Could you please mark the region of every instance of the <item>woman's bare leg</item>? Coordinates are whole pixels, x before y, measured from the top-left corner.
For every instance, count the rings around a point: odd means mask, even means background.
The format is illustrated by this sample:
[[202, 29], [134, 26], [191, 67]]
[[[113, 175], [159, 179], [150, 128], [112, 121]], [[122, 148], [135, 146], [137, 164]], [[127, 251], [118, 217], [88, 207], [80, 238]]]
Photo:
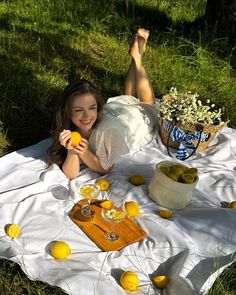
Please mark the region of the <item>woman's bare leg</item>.
[[126, 78], [124, 90], [124, 94], [132, 95], [140, 99], [140, 101], [149, 104], [154, 104], [154, 94], [152, 86], [149, 80], [146, 72], [142, 64], [142, 56], [146, 49], [146, 45], [149, 34], [149, 32], [144, 29], [139, 29], [137, 33], [135, 34], [133, 42], [130, 47], [129, 53], [132, 59]]

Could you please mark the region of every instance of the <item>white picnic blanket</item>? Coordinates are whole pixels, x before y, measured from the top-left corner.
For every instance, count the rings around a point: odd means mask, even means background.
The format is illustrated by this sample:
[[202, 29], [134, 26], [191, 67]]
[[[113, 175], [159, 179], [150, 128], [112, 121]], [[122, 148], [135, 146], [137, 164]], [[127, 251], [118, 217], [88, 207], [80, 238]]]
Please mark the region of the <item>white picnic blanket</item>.
[[[176, 295], [205, 294], [221, 271], [236, 259], [236, 210], [225, 208], [227, 203], [236, 199], [236, 129], [225, 128], [208, 148], [186, 161], [187, 165], [198, 168], [200, 178], [189, 205], [181, 210], [175, 210], [173, 218], [167, 220], [160, 217], [158, 212], [161, 207], [148, 197], [147, 184], [135, 187], [127, 181], [130, 175], [138, 173], [144, 175], [148, 184], [154, 173], [156, 164], [161, 161], [171, 159], [166, 153], [166, 149], [158, 139], [131, 155], [124, 156], [112, 172], [105, 177], [113, 184], [108, 196], [116, 205], [129, 200], [136, 200], [141, 208], [141, 215], [136, 220], [148, 234], [147, 238], [124, 248], [120, 251], [102, 252], [67, 215], [79, 197], [75, 190], [77, 182], [93, 181], [102, 177], [86, 168], [77, 179], [70, 182], [55, 164], [49, 170], [45, 169], [46, 149], [49, 144], [48, 138], [30, 147], [8, 154], [0, 159], [0, 257], [11, 260], [19, 264], [29, 278], [44, 281], [52, 285], [60, 286], [66, 293], [74, 295], [118, 295], [129, 294], [119, 285], [119, 278], [122, 272], [129, 270], [137, 272], [140, 281], [138, 290], [132, 293], [136, 295], [150, 295], [155, 294]], [[66, 241], [70, 246], [73, 252], [67, 260], [56, 260], [50, 254], [50, 243], [57, 240]], [[167, 288], [161, 291], [152, 284], [152, 277], [159, 274], [170, 275], [171, 281]], [[11, 239], [5, 234], [4, 227], [10, 223], [18, 223], [21, 228], [21, 235], [16, 239]]]

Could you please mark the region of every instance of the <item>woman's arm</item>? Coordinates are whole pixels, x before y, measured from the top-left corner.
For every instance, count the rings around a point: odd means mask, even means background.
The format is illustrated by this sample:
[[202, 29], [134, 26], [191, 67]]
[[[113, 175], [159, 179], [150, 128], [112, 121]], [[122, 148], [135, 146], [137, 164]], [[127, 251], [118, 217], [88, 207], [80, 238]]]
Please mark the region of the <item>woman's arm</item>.
[[99, 158], [89, 150], [88, 146], [88, 142], [87, 140], [83, 138], [80, 143], [76, 148], [80, 158], [92, 171], [97, 172], [100, 174], [104, 175], [111, 172], [113, 167], [107, 168], [109, 169], [104, 169], [101, 165], [99, 161]]
[[67, 156], [62, 166], [62, 170], [66, 176], [68, 178], [71, 180], [75, 178], [79, 175], [80, 167], [80, 160], [77, 152], [72, 149], [69, 149], [67, 152]]

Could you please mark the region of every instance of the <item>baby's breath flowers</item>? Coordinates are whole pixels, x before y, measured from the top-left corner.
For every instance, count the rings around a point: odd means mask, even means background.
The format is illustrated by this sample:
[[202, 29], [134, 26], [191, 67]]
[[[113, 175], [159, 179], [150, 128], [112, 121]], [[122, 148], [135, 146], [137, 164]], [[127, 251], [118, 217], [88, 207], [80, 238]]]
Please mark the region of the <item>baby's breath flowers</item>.
[[180, 122], [184, 124], [189, 123], [195, 124], [196, 123], [206, 125], [220, 125], [225, 123], [222, 118], [223, 114], [221, 108], [216, 109], [216, 105], [207, 99], [205, 104], [201, 101], [198, 94], [189, 92], [185, 93], [178, 93], [176, 89], [172, 86], [166, 100], [165, 98], [160, 102], [159, 106], [159, 110], [162, 117], [170, 121], [175, 120]]

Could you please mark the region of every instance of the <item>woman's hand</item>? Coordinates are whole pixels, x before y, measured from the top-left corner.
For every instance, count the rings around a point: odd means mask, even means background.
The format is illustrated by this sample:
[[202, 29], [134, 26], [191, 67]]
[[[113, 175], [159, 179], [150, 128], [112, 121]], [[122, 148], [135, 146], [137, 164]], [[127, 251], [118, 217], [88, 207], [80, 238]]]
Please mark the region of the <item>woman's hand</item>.
[[84, 138], [82, 138], [79, 144], [75, 147], [75, 151], [78, 153], [80, 158], [82, 159], [88, 154], [89, 150], [88, 145], [89, 145], [87, 140]]
[[59, 141], [62, 146], [63, 146], [68, 150], [72, 150], [74, 147], [70, 144], [72, 143], [71, 136], [71, 132], [70, 130], [66, 130], [64, 129], [59, 135]]

